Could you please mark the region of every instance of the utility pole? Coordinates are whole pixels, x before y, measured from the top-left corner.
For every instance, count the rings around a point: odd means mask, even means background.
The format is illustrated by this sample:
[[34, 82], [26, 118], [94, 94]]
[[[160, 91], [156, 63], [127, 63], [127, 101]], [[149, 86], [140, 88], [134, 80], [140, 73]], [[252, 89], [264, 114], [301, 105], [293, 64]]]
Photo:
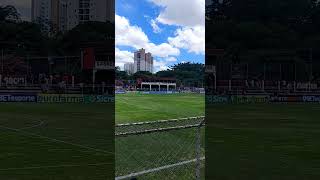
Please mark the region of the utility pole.
[[313, 52], [311, 47], [309, 50], [309, 56], [310, 70], [310, 75], [309, 80], [311, 81], [313, 77], [312, 78], [313, 74]]
[[263, 67], [263, 74], [264, 78], [262, 79], [266, 80], [266, 62], [264, 62]]
[[4, 65], [3, 67], [4, 59], [4, 51], [2, 47], [1, 58], [1, 72], [3, 75]]

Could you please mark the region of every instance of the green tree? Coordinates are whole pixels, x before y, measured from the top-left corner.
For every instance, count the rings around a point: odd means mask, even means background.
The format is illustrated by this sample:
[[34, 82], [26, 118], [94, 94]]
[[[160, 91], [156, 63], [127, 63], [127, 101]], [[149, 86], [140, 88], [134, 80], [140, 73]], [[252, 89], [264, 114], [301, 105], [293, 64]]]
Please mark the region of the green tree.
[[110, 48], [114, 48], [112, 44], [109, 43], [113, 41], [115, 35], [114, 24], [109, 22], [86, 22], [88, 23], [80, 24], [71, 30], [67, 32], [64, 34], [58, 33], [56, 37], [53, 37], [58, 41], [56, 45], [59, 46], [55, 48], [61, 52], [68, 53], [78, 53], [80, 48], [82, 44], [88, 44], [94, 42], [105, 42], [107, 43], [105, 44], [110, 46]]
[[135, 80], [139, 78], [151, 78], [155, 76], [151, 73], [147, 71], [139, 71], [135, 73], [132, 75], [133, 80]]
[[178, 85], [181, 86], [201, 87], [203, 86], [204, 74], [204, 65], [199, 63], [193, 63], [187, 62], [185, 63], [179, 63], [172, 66], [167, 70], [157, 72], [156, 75], [158, 77], [169, 77], [176, 78]]
[[122, 80], [129, 80], [130, 78], [129, 79], [130, 76], [126, 73], [128, 72], [122, 71], [121, 70], [119, 66], [116, 66], [115, 68], [116, 78]]
[[17, 21], [20, 20], [20, 15], [14, 6], [10, 5], [6, 5], [8, 6], [0, 6], [0, 21], [4, 21], [9, 20]]
[[169, 69], [170, 70], [166, 70], [158, 71], [156, 74], [157, 77], [175, 77], [175, 75], [174, 71], [173, 71]]
[[46, 39], [42, 36], [39, 26], [33, 23], [27, 22], [21, 22], [17, 23], [13, 22], [0, 22], [0, 39], [1, 45], [0, 43], [0, 48], [3, 48], [5, 52], [19, 54], [17, 55], [25, 56], [30, 55], [28, 56], [42, 55], [46, 55], [47, 49], [47, 43]]

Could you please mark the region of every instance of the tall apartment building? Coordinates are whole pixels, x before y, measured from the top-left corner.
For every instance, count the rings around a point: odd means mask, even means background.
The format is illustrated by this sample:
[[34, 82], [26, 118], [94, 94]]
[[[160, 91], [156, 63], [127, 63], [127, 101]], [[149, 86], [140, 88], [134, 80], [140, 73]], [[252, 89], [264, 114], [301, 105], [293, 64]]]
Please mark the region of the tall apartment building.
[[59, 2], [58, 3], [57, 9], [56, 11], [58, 15], [54, 22], [56, 22], [53, 24], [57, 27], [56, 29], [60, 31], [64, 32], [68, 30], [68, 4], [67, 0], [54, 0]]
[[42, 25], [42, 30], [47, 31], [51, 30], [50, 29], [49, 21], [50, 22], [52, 18], [51, 12], [52, 8], [51, 0], [32, 0], [32, 10], [31, 15], [32, 21], [37, 22], [41, 22], [43, 26]]
[[89, 21], [95, 21], [104, 22], [109, 21], [114, 22], [115, 10], [115, 0], [32, 0], [32, 21], [37, 21], [39, 18], [43, 19], [44, 18], [48, 20], [50, 25], [56, 28], [60, 31], [65, 31], [70, 30], [79, 24]]
[[134, 73], [138, 72], [139, 71], [147, 71], [152, 73], [153, 71], [153, 58], [151, 53], [147, 53], [146, 54], [145, 49], [142, 48], [134, 53]]
[[128, 73], [129, 75], [134, 74], [134, 63], [125, 63], [124, 66], [124, 71]]

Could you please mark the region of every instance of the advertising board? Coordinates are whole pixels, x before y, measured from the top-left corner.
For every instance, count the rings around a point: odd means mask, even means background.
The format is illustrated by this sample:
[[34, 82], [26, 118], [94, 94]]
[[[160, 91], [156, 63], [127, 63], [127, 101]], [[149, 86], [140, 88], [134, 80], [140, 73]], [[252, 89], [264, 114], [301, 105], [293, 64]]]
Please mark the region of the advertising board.
[[211, 95], [207, 95], [206, 98], [206, 103], [213, 104], [217, 104], [222, 103], [220, 104], [227, 103], [229, 102], [229, 97], [227, 96], [223, 96]]
[[301, 98], [303, 102], [320, 102], [320, 96], [302, 96], [302, 98]]
[[107, 103], [114, 102], [114, 98], [113, 96], [97, 95], [85, 95], [83, 96], [84, 100], [84, 103]]
[[37, 96], [35, 95], [31, 95], [15, 94], [17, 95], [11, 94], [0, 94], [0, 102], [36, 102], [37, 100]]
[[7, 85], [21, 85], [25, 84], [26, 78], [24, 77], [4, 77], [3, 80], [4, 82], [3, 83]]
[[235, 104], [250, 103], [265, 103], [269, 102], [269, 96], [263, 95], [241, 95], [239, 96], [231, 96], [230, 100], [232, 104], [233, 103]]
[[72, 94], [38, 94], [37, 98], [37, 102], [40, 103], [83, 103], [84, 101], [84, 97], [82, 95]]
[[126, 91], [124, 90], [115, 90], [115, 94], [126, 94]]
[[230, 96], [225, 96], [211, 95], [213, 96], [207, 95], [206, 98], [206, 103], [221, 104], [227, 103], [234, 104], [240, 104], [257, 103], [268, 103], [269, 101], [269, 96], [263, 95], [248, 95]]
[[173, 91], [141, 91], [138, 93], [145, 94], [172, 94], [175, 92]]
[[37, 97], [37, 102], [40, 103], [107, 103], [114, 102], [114, 98], [113, 96], [99, 95], [90, 95], [72, 94], [39, 94]]
[[300, 96], [270, 96], [269, 98], [270, 102], [302, 102], [302, 97]]

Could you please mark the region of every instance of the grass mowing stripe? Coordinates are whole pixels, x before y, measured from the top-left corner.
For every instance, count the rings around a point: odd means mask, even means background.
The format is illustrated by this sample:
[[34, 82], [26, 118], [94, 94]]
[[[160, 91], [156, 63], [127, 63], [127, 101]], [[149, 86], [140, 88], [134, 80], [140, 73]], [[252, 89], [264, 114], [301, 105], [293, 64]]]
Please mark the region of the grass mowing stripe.
[[[113, 152], [114, 146], [113, 142], [114, 112], [114, 104], [49, 104], [45, 103], [41, 104], [23, 103], [0, 103], [0, 125], [4, 126], [0, 129], [0, 170], [0, 180], [42, 180], [46, 179], [67, 180], [79, 180], [92, 179], [97, 180], [114, 179], [114, 156]], [[46, 121], [42, 125], [40, 120]]]
[[[139, 175], [139, 179], [167, 179], [171, 176], [171, 179], [189, 179], [195, 175], [192, 162], [179, 166], [175, 165], [195, 158], [195, 128], [183, 129], [152, 133], [147, 135], [116, 137], [116, 175], [118, 179]], [[171, 127], [188, 125], [194, 121], [189, 121], [190, 117], [196, 117], [204, 115], [205, 106], [204, 95], [192, 94], [153, 95], [148, 94], [144, 95], [131, 93], [133, 94], [122, 94], [116, 95], [116, 131], [122, 132], [131, 131], [139, 131], [145, 128], [150, 129]], [[185, 123], [180, 124], [179, 118], [186, 119]]]
[[45, 121], [40, 121], [39, 123], [32, 126], [21, 128], [18, 130], [23, 130], [30, 129], [34, 128], [39, 127], [45, 124]]
[[[193, 160], [189, 160], [176, 163], [168, 165], [167, 165], [160, 167], [146, 170], [139, 172], [134, 173], [127, 175], [116, 177], [115, 180], [121, 180], [130, 178], [143, 175], [146, 174], [155, 172], [171, 168], [179, 166], [181, 166], [192, 163], [197, 161], [197, 159], [191, 159]], [[205, 160], [205, 157], [201, 157], [200, 159], [201, 161]]]
[[135, 122], [152, 121], [156, 121], [160, 119], [169, 119], [186, 117], [199, 116], [204, 115], [205, 106], [204, 95], [192, 94], [182, 94], [160, 95], [154, 95], [148, 94], [144, 95], [138, 94], [117, 94], [115, 103], [116, 117], [116, 124], [121, 124]]
[[92, 164], [74, 165], [68, 164], [60, 165], [44, 166], [33, 166], [29, 167], [15, 168], [10, 168], [0, 169], [0, 171], [6, 171], [19, 170], [23, 170], [38, 169], [42, 169], [55, 168], [59, 168], [76, 167], [93, 166], [109, 165], [114, 163], [94, 163], [96, 164]]
[[11, 127], [1, 126], [0, 124], [0, 128], [8, 130], [13, 131], [26, 135], [33, 136], [43, 139], [49, 140], [55, 142], [61, 143], [74, 146], [85, 149], [90, 150], [101, 153], [109, 154], [113, 154], [111, 152], [99, 149], [86, 146], [74, 143], [61, 140], [60, 140], [53, 138], [48, 137], [37, 134], [24, 131], [20, 129], [10, 128]]

